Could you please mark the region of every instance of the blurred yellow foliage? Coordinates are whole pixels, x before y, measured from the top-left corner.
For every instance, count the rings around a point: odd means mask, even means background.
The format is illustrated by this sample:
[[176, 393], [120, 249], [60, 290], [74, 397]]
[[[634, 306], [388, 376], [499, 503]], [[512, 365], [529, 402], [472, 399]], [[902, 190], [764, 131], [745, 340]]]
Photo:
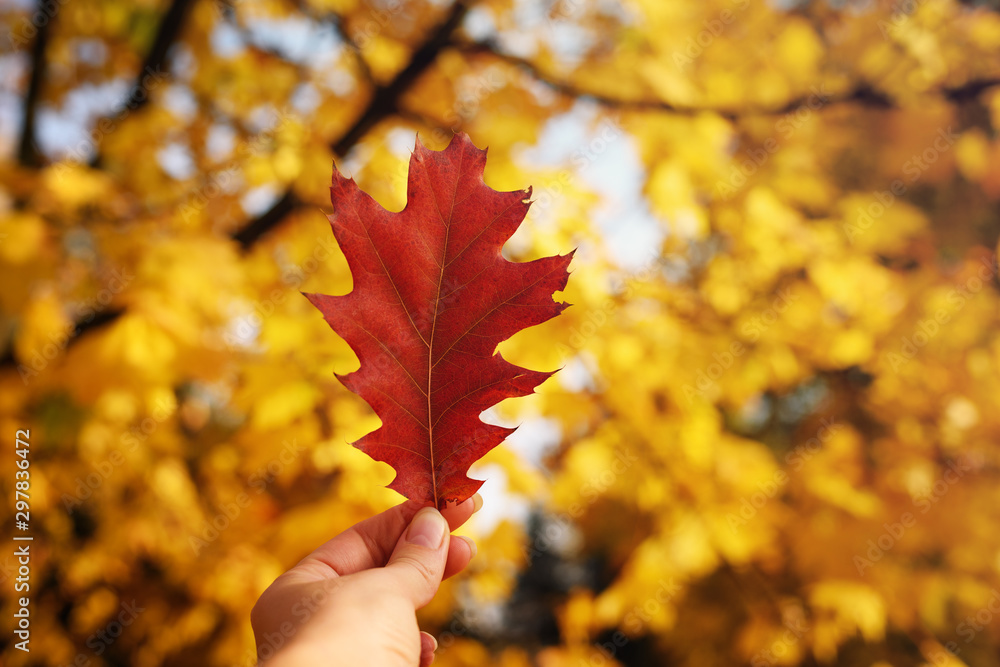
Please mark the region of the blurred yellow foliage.
[[[266, 585], [320, 542], [401, 499], [385, 488], [393, 472], [347, 445], [379, 425], [369, 408], [334, 379], [359, 363], [299, 292], [347, 293], [352, 277], [326, 223], [331, 160], [392, 211], [407, 203], [406, 162], [415, 136], [438, 150], [459, 130], [490, 151], [485, 180], [499, 190], [533, 187], [534, 206], [504, 252], [520, 262], [577, 248], [563, 316], [504, 342], [500, 352], [527, 367], [563, 369], [532, 397], [503, 404], [485, 418], [524, 427], [480, 464], [487, 508], [463, 533], [476, 537], [480, 552], [466, 573], [446, 583], [420, 620], [442, 643], [436, 664], [448, 666], [717, 665], [995, 666], [1000, 649], [1000, 300], [997, 258], [1000, 185], [1000, 18], [993, 4], [937, 0], [862, 2], [487, 0], [453, 5], [435, 0], [77, 0], [6, 4], [0, 11], [5, 92], [0, 104], [0, 433], [31, 429], [32, 654], [6, 643], [0, 661], [12, 665], [255, 665], [249, 610]], [[12, 557], [0, 555], [4, 619], [14, 611]], [[13, 455], [0, 483], [13, 497]], [[13, 505], [4, 503], [5, 526], [13, 530]]]

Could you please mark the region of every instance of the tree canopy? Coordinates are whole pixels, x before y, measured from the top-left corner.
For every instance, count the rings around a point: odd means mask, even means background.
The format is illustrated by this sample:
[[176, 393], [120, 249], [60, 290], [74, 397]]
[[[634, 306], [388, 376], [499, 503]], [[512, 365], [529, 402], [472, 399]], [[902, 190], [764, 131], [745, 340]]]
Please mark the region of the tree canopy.
[[[413, 138], [439, 150], [460, 130], [490, 153], [484, 180], [497, 191], [535, 187], [527, 220], [504, 253], [521, 261], [576, 250], [563, 315], [501, 344], [504, 356], [527, 368], [563, 369], [530, 397], [508, 401], [487, 418], [522, 429], [478, 468], [493, 519], [471, 526], [480, 550], [468, 573], [446, 583], [421, 620], [442, 644], [437, 664], [560, 667], [615, 665], [997, 665], [1000, 652], [1000, 299], [996, 251], [1000, 230], [1000, 16], [995, 3], [946, 0], [541, 0], [46, 0], [3, 4], [0, 44], [0, 422], [5, 439], [30, 427], [35, 651], [27, 656], [6, 643], [4, 664], [253, 665], [249, 609], [269, 582], [323, 540], [401, 499], [385, 487], [393, 471], [347, 445], [379, 425], [368, 406], [335, 381], [359, 362], [299, 292], [346, 294], [352, 278], [326, 222], [332, 162], [391, 211], [403, 208]], [[0, 579], [13, 590], [14, 558], [0, 555]], [[13, 455], [2, 483], [13, 498]]]

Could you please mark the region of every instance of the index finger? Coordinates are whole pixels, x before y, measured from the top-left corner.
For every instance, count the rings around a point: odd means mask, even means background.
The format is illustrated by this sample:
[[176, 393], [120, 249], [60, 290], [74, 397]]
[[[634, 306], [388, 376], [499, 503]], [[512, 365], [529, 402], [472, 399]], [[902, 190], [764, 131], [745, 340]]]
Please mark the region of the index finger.
[[[410, 501], [406, 501], [379, 514], [362, 521], [323, 544], [301, 561], [300, 565], [311, 561], [325, 564], [338, 575], [343, 576], [375, 567], [381, 567], [386, 564], [404, 530], [408, 527], [415, 513], [425, 505]], [[452, 531], [464, 524], [482, 505], [482, 497], [478, 493], [461, 503], [449, 505], [440, 512], [447, 521]]]

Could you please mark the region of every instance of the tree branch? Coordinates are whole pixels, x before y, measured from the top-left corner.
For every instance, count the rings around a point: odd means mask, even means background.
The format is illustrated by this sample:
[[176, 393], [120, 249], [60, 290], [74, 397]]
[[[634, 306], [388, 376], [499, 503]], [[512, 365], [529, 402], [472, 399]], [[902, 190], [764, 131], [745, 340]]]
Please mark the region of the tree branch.
[[386, 86], [377, 88], [365, 111], [354, 124], [331, 148], [339, 156], [345, 156], [350, 150], [372, 127], [397, 111], [398, 100], [429, 67], [436, 59], [440, 53], [450, 42], [452, 35], [466, 15], [468, 8], [464, 1], [460, 0], [454, 4], [447, 17], [423, 45], [413, 55], [408, 65]]
[[958, 103], [962, 103], [974, 99], [987, 90], [993, 87], [1000, 85], [1000, 77], [990, 77], [992, 78], [975, 79], [971, 80], [960, 86], [954, 87], [944, 87], [940, 89], [943, 96], [950, 101]]
[[[371, 100], [359, 117], [331, 147], [337, 155], [344, 156], [377, 123], [399, 111], [399, 98], [436, 59], [439, 53], [449, 44], [452, 34], [461, 23], [468, 9], [465, 0], [457, 0], [444, 20], [414, 54], [410, 62], [389, 84], [376, 88]], [[175, 0], [165, 16], [144, 67], [137, 77], [137, 84], [127, 104], [138, 103], [127, 108], [134, 108], [146, 102], [135, 97], [135, 91], [141, 90], [142, 80], [149, 67], [155, 72], [162, 66], [170, 45], [176, 38], [191, 0]], [[265, 234], [276, 226], [299, 205], [290, 188], [271, 208], [231, 236], [245, 250], [249, 249]], [[72, 344], [81, 334], [112, 322], [122, 314], [119, 310], [101, 314], [86, 324], [78, 325], [68, 344]], [[4, 358], [0, 359], [0, 366], [12, 364], [14, 360], [9, 349]]]
[[245, 252], [266, 233], [273, 228], [299, 205], [291, 187], [269, 209], [236, 232], [230, 237], [239, 244]]
[[[532, 61], [504, 52], [491, 42], [470, 42], [455, 45], [461, 52], [470, 55], [482, 55], [492, 57], [516, 66], [544, 85], [561, 94], [579, 99], [590, 99], [603, 105], [617, 109], [640, 111], [656, 111], [684, 115], [712, 112], [733, 121], [751, 116], [784, 115], [807, 105], [813, 108], [832, 104], [857, 103], [870, 108], [885, 109], [897, 108], [894, 101], [885, 93], [865, 83], [843, 93], [826, 95], [821, 92], [794, 98], [778, 106], [760, 107], [721, 108], [701, 106], [689, 106], [674, 104], [661, 100], [625, 99], [608, 96], [602, 93], [579, 88], [576, 84], [554, 78]], [[983, 91], [1000, 84], [1000, 76], [970, 81], [960, 86], [939, 88], [939, 92], [948, 100], [958, 103], [972, 99]]]
[[[445, 18], [412, 57], [408, 65], [386, 85], [376, 87], [368, 104], [353, 124], [330, 146], [336, 155], [343, 157], [376, 125], [386, 118], [399, 112], [399, 99], [432, 64], [444, 48], [450, 44], [453, 32], [457, 29], [469, 9], [464, 0], [459, 0], [452, 7]], [[269, 210], [232, 235], [233, 240], [237, 241], [243, 250], [249, 249], [265, 234], [279, 224], [282, 219], [299, 204], [290, 188]]]
[[[161, 21], [152, 46], [144, 61], [143, 66], [137, 74], [129, 95], [120, 109], [109, 117], [115, 117], [125, 109], [134, 110], [146, 104], [149, 98], [148, 92], [144, 88], [144, 81], [150, 73], [159, 73], [165, 63], [168, 51], [179, 35], [193, 0], [174, 0]], [[45, 72], [45, 53], [49, 32], [55, 16], [48, 16], [47, 24], [39, 28], [33, 50], [31, 78], [24, 104], [24, 123], [22, 127], [19, 155], [20, 164], [29, 167], [39, 167], [41, 162], [34, 140], [34, 112]], [[91, 321], [77, 324], [67, 345], [87, 331], [98, 328], [117, 319], [122, 311], [106, 311], [97, 314]], [[14, 364], [13, 351], [10, 347], [0, 359], [0, 367]], [[101, 154], [97, 153], [93, 159], [91, 166], [98, 166]], [[39, 0], [39, 11], [46, 11], [47, 3], [43, 0]]]
[[[151, 47], [140, 69], [137, 73], [129, 93], [121, 105], [105, 118], [120, 118], [128, 111], [136, 111], [147, 104], [150, 98], [150, 92], [147, 88], [147, 80], [150, 76], [159, 81], [164, 75], [162, 71], [170, 48], [178, 38], [194, 0], [174, 0], [161, 20]], [[102, 159], [99, 145], [88, 166], [96, 169], [101, 165]]]
[[375, 79], [367, 62], [362, 56], [360, 47], [353, 38], [349, 35], [342, 16], [331, 11], [320, 15], [307, 5], [304, 0], [298, 0], [295, 4], [297, 10], [317, 23], [329, 23], [337, 35], [352, 53], [362, 75], [368, 83], [375, 86]]
[[168, 51], [179, 36], [190, 8], [194, 4], [194, 0], [174, 0], [160, 22], [153, 44], [148, 53], [142, 67], [136, 77], [131, 93], [126, 101], [126, 105], [129, 109], [136, 110], [145, 105], [148, 101], [150, 96], [143, 91], [144, 79], [148, 73], [159, 73], [166, 62]]
[[[866, 84], [836, 95], [815, 94], [794, 99], [775, 107], [728, 109], [676, 105], [660, 100], [632, 100], [616, 98], [598, 92], [581, 89], [571, 82], [555, 79], [530, 60], [504, 53], [493, 44], [485, 42], [454, 43], [453, 36], [468, 10], [465, 0], [457, 0], [446, 17], [413, 55], [409, 64], [388, 84], [376, 87], [369, 102], [356, 120], [330, 147], [337, 155], [343, 157], [378, 123], [393, 115], [424, 121], [430, 121], [400, 106], [401, 97], [433, 63], [445, 48], [454, 47], [466, 54], [492, 57], [515, 65], [543, 84], [564, 95], [593, 100], [611, 108], [693, 115], [711, 111], [731, 120], [754, 115], [782, 115], [796, 110], [807, 104], [858, 103], [871, 108], [887, 109], [896, 108], [893, 100], [886, 94]], [[158, 71], [164, 62], [170, 45], [176, 38], [192, 0], [175, 0], [163, 20], [153, 46], [128, 100], [129, 108], [141, 106], [147, 101], [136, 97], [148, 68]], [[268, 210], [231, 236], [245, 252], [300, 205], [290, 187]], [[959, 86], [939, 88], [939, 93], [952, 102], [961, 103], [974, 99], [983, 92], [1000, 84], [1000, 77], [973, 80]], [[100, 315], [89, 323], [77, 327], [76, 336], [114, 320], [120, 313], [111, 312]], [[0, 366], [13, 361], [9, 353]], [[40, 47], [36, 41], [36, 57]], [[39, 41], [44, 41], [40, 30]]]
[[32, 50], [30, 78], [23, 102], [23, 120], [20, 137], [18, 159], [22, 166], [30, 168], [40, 166], [41, 160], [35, 140], [35, 120], [37, 106], [47, 67], [46, 53], [49, 35], [56, 16], [49, 16], [46, 0], [38, 0], [35, 16], [45, 15], [48, 19], [38, 28]]

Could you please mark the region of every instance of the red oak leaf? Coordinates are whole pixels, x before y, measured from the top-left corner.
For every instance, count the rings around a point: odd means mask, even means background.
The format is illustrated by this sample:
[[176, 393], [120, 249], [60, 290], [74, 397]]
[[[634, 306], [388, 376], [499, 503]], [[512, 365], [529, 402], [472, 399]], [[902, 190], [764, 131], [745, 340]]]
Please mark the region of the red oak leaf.
[[449, 501], [463, 501], [475, 493], [484, 482], [467, 477], [468, 467], [515, 430], [482, 423], [479, 413], [506, 398], [526, 395], [553, 373], [523, 369], [506, 361], [496, 351], [497, 345], [518, 331], [556, 317], [569, 304], [554, 302], [552, 294], [565, 288], [572, 253], [523, 263], [510, 262], [501, 256], [501, 248], [519, 226], [529, 208], [531, 191], [497, 192], [483, 183], [486, 151], [477, 149], [466, 135], [458, 133], [444, 151], [431, 151], [417, 142], [409, 164], [407, 205], [398, 213], [389, 212], [335, 169], [330, 190], [334, 213], [328, 218], [354, 278], [354, 290], [343, 296], [305, 294], [359, 357], [360, 370], [337, 378], [348, 388], [367, 400], [383, 423], [381, 427], [353, 444], [373, 458], [390, 464], [398, 474], [389, 486], [409, 499], [442, 507]]

